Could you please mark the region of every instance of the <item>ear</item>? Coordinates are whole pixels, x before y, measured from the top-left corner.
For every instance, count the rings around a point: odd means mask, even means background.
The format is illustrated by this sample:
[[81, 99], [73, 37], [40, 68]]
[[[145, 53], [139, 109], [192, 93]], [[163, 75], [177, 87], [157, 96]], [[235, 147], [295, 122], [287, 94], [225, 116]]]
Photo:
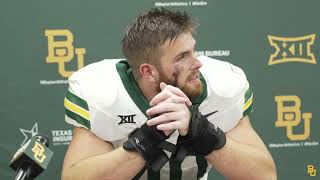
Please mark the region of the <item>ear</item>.
[[140, 69], [139, 69], [141, 76], [142, 79], [145, 79], [152, 82], [157, 82], [159, 74], [155, 66], [154, 66], [150, 64], [145, 63], [140, 65]]

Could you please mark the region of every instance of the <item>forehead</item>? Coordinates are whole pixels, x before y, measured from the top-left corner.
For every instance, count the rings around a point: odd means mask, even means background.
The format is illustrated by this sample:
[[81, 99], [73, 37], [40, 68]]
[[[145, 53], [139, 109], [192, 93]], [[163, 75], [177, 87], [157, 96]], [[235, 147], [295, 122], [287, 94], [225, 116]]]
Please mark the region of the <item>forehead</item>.
[[173, 58], [181, 53], [189, 51], [193, 51], [196, 42], [191, 33], [190, 32], [187, 32], [180, 34], [177, 38], [170, 41], [170, 39], [166, 40], [163, 45], [160, 46], [160, 52], [163, 57], [172, 58]]

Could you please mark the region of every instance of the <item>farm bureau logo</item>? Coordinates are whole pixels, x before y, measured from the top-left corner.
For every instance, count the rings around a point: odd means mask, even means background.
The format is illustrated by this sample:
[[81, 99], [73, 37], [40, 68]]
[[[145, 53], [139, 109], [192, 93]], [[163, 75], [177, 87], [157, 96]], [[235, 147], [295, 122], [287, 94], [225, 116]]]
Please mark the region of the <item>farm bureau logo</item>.
[[58, 65], [58, 71], [61, 76], [65, 77], [69, 77], [75, 71], [72, 71], [66, 70], [65, 64], [70, 62], [74, 58], [74, 54], [78, 55], [76, 56], [77, 61], [77, 70], [83, 67], [84, 65], [84, 54], [86, 53], [86, 49], [84, 48], [74, 48], [73, 44], [74, 38], [74, 37], [71, 31], [67, 29], [62, 29], [58, 30], [45, 30], [45, 36], [47, 37], [48, 43], [48, 55], [46, 58], [46, 63], [57, 63]]
[[268, 65], [273, 65], [282, 63], [293, 62], [298, 62], [305, 63], [316, 64], [316, 59], [314, 54], [312, 51], [312, 47], [314, 44], [316, 34], [312, 34], [310, 35], [303, 36], [297, 37], [280, 37], [269, 35], [268, 36], [268, 40], [270, 45], [275, 49], [274, 53], [270, 55]]

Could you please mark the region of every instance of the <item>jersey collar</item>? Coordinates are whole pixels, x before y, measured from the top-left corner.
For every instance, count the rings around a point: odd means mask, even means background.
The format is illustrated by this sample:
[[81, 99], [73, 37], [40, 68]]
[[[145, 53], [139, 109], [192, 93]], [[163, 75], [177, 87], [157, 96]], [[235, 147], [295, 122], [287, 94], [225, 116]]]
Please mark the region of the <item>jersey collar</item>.
[[[122, 83], [131, 98], [135, 103], [142, 113], [146, 115], [146, 110], [150, 108], [151, 107], [146, 99], [138, 86], [136, 81], [135, 80], [131, 69], [127, 61], [125, 60], [121, 60], [116, 64], [116, 68], [119, 75], [122, 81]], [[200, 72], [200, 79], [203, 85], [203, 90], [201, 94], [194, 100], [193, 99], [192, 104], [201, 104], [201, 103], [207, 96], [207, 85], [205, 80], [202, 74]]]

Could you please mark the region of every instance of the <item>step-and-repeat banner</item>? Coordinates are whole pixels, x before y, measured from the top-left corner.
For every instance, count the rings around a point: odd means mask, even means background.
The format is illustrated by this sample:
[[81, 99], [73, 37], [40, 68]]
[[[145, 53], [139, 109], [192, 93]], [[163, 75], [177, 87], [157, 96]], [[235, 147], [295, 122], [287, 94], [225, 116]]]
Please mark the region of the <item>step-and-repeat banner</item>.
[[[259, 134], [272, 154], [277, 166], [278, 179], [293, 179], [297, 180], [313, 178], [320, 172], [320, 94], [320, 65], [319, 12], [320, 2], [314, 1], [284, 0], [255, 1], [251, 0], [235, 1], [222, 0], [192, 1], [179, 0], [173, 1], [156, 1], [152, 0], [136, 1], [87, 1], [67, 0], [43, 1], [33, 0], [29, 1], [12, 1], [2, 2], [0, 8], [0, 91], [1, 113], [0, 179], [12, 179], [16, 173], [8, 167], [9, 162], [19, 147], [38, 132], [48, 134], [50, 141], [50, 148], [54, 153], [46, 171], [40, 175], [37, 179], [60, 179], [63, 157], [72, 138], [72, 126], [65, 123], [63, 101], [67, 87], [67, 78], [74, 72], [88, 64], [104, 59], [123, 58], [120, 49], [120, 42], [128, 22], [142, 12], [153, 7], [164, 7], [189, 11], [200, 25], [197, 30], [197, 53], [229, 62], [241, 67], [246, 73], [255, 96], [254, 111], [251, 117], [252, 124]], [[224, 179], [213, 169], [209, 179]]]

